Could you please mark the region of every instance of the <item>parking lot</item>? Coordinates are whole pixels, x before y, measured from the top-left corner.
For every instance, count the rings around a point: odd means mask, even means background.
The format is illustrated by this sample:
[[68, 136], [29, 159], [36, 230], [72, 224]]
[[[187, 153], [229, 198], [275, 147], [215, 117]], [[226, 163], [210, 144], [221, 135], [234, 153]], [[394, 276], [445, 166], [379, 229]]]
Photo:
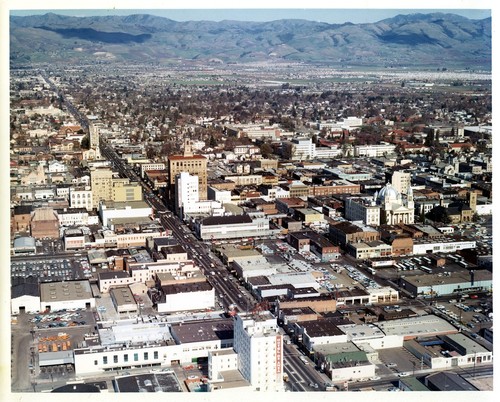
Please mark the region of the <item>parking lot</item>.
[[25, 278], [29, 277], [38, 278], [39, 282], [47, 282], [67, 280], [75, 280], [89, 278], [92, 276], [90, 268], [85, 259], [80, 260], [73, 258], [58, 258], [54, 256], [50, 258], [44, 258], [34, 259], [30, 258], [22, 259], [13, 259], [11, 262], [11, 279], [14, 284], [17, 278]]
[[377, 375], [395, 374], [402, 373], [413, 373], [413, 370], [429, 369], [429, 367], [404, 348], [391, 348], [389, 349], [382, 349], [378, 351], [381, 364], [377, 364]]

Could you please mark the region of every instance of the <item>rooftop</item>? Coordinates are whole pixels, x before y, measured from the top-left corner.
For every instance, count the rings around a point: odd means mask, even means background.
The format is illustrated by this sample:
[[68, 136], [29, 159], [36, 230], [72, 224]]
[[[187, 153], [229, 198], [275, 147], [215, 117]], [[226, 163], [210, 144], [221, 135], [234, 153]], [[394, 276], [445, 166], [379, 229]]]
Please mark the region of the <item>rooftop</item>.
[[338, 327], [337, 323], [329, 319], [321, 319], [323, 320], [302, 321], [299, 325], [304, 328], [309, 337], [313, 338], [318, 337], [326, 337], [344, 335], [344, 332]]
[[380, 328], [386, 335], [395, 335], [412, 337], [417, 336], [424, 336], [457, 333], [458, 331], [455, 327], [443, 319], [434, 315], [413, 317], [387, 321], [377, 322], [376, 326]]
[[212, 320], [207, 320], [175, 324], [172, 324], [171, 331], [172, 335], [179, 345], [187, 343], [212, 341], [221, 340], [226, 340], [233, 339], [233, 319], [222, 318], [224, 319]]
[[65, 281], [63, 282], [56, 282], [40, 283], [40, 298], [42, 302], [50, 302], [76, 300], [84, 300], [93, 298], [90, 285], [88, 281]]

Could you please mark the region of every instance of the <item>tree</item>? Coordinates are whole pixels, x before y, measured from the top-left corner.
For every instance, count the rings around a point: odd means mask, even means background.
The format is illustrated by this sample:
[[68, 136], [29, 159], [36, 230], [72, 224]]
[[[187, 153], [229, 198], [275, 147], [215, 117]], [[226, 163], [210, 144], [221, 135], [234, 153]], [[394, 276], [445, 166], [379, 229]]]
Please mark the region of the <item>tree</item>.
[[82, 138], [80, 146], [83, 149], [90, 149], [90, 139], [89, 135], [86, 135]]
[[273, 149], [271, 145], [268, 143], [263, 143], [260, 148], [260, 151], [263, 157], [267, 158], [273, 153]]
[[210, 136], [209, 142], [209, 146], [213, 148], [217, 147], [218, 144], [216, 139], [212, 133]]
[[450, 218], [446, 208], [442, 206], [436, 206], [424, 216], [427, 218], [435, 222], [440, 222], [446, 224], [452, 223], [451, 222], [451, 218]]

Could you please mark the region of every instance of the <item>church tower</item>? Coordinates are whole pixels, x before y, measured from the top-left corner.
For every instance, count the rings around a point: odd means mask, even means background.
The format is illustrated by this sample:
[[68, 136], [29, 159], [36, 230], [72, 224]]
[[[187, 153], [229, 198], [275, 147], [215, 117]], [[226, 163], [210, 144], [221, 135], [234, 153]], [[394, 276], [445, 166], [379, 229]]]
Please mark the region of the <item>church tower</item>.
[[188, 138], [186, 138], [184, 142], [184, 157], [191, 157], [193, 156], [192, 147], [192, 141]]
[[472, 211], [476, 212], [477, 206], [477, 193], [474, 191], [470, 191], [469, 194], [469, 205], [472, 210]]

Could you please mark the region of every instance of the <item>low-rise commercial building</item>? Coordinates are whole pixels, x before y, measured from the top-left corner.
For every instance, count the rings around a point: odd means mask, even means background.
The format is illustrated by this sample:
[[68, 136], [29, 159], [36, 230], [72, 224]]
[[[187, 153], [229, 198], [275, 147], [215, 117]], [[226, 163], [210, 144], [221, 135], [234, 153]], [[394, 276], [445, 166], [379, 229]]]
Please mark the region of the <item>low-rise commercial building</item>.
[[183, 311], [198, 310], [213, 309], [215, 305], [215, 290], [208, 282], [204, 281], [203, 282], [183, 283], [179, 283], [162, 286], [160, 298], [157, 303], [158, 312], [163, 313], [168, 312]]
[[103, 226], [108, 226], [110, 219], [119, 218], [126, 218], [132, 221], [138, 218], [146, 218], [152, 216], [152, 208], [144, 201], [131, 201], [125, 202], [103, 201], [99, 205], [99, 214]]
[[107, 293], [111, 288], [122, 287], [126, 286], [135, 282], [134, 278], [130, 276], [129, 272], [123, 271], [110, 271], [108, 272], [102, 272], [98, 274], [98, 283], [99, 289], [101, 293]]
[[63, 282], [49, 282], [40, 284], [40, 311], [57, 311], [65, 309], [86, 309], [95, 307], [95, 300], [92, 293], [89, 281], [65, 281]]
[[279, 233], [279, 229], [271, 229], [269, 219], [262, 213], [253, 213], [251, 214], [232, 216], [224, 216], [210, 217], [196, 220], [194, 224], [195, 231], [198, 237], [203, 240], [214, 240], [231, 239], [251, 237], [264, 237]]
[[120, 315], [124, 315], [137, 314], [138, 310], [138, 307], [133, 294], [129, 287], [114, 287], [109, 290], [112, 302], [116, 310]]
[[478, 291], [490, 291], [492, 288], [492, 273], [486, 270], [477, 270], [471, 271], [463, 270], [444, 275], [441, 273], [412, 276], [408, 276], [400, 279], [401, 283], [405, 290], [414, 296], [427, 297], [467, 293]]
[[493, 359], [492, 352], [488, 350], [467, 336], [461, 333], [440, 336], [432, 339], [414, 340], [406, 342], [404, 346], [408, 350], [427, 365], [433, 369], [449, 369], [454, 367], [469, 366], [474, 365], [477, 367], [482, 364], [491, 364]]
[[450, 253], [465, 249], [474, 249], [476, 246], [476, 240], [471, 240], [459, 237], [454, 237], [440, 236], [431, 238], [425, 237], [414, 239], [413, 250], [413, 254], [418, 255], [441, 252]]

